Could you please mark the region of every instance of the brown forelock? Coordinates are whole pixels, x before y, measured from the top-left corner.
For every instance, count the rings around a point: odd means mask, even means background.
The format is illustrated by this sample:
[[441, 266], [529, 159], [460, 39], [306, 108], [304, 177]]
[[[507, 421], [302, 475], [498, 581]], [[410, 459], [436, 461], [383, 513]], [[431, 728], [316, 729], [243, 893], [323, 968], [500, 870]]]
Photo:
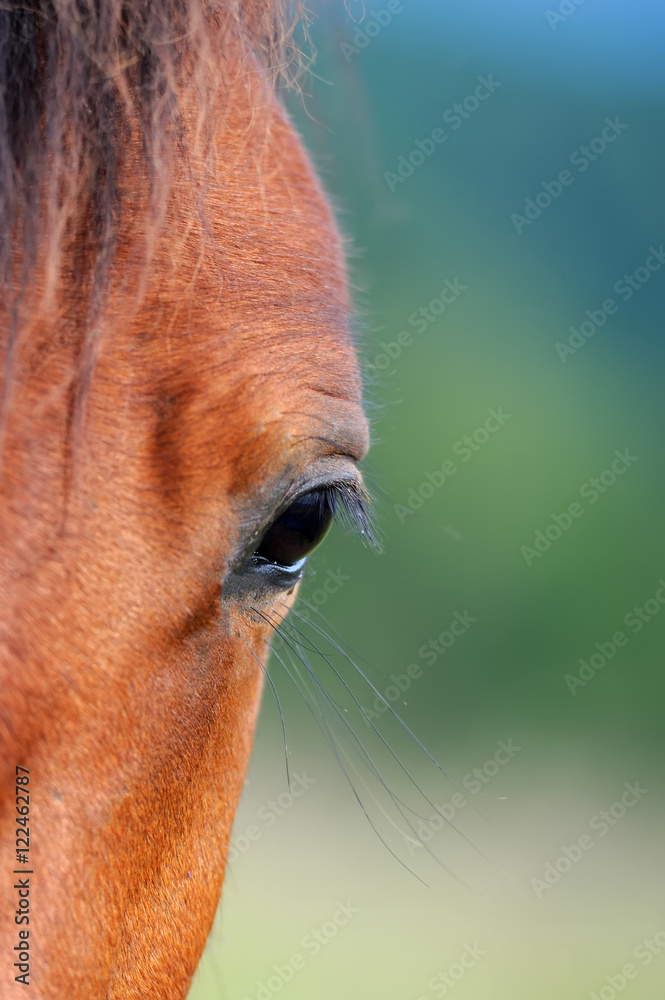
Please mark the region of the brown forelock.
[[[44, 261], [32, 274], [36, 294], [21, 305], [22, 346], [14, 368], [11, 401], [3, 427], [0, 589], [0, 748], [3, 764], [0, 852], [3, 872], [13, 870], [14, 764], [31, 768], [34, 887], [31, 935], [33, 996], [47, 998], [184, 997], [211, 925], [221, 887], [228, 839], [250, 749], [270, 629], [243, 601], [224, 599], [227, 576], [288, 491], [307, 484], [310, 469], [333, 471], [364, 452], [367, 432], [360, 408], [360, 385], [348, 331], [348, 304], [339, 236], [301, 147], [270, 89], [265, 68], [241, 35], [225, 35], [226, 70], [208, 107], [209, 144], [202, 146], [195, 86], [180, 93], [182, 151], [174, 156], [161, 227], [144, 240], [150, 201], [143, 143], [135, 128], [119, 151], [118, 184], [124, 201], [104, 292], [92, 313], [78, 282], [94, 246], [82, 233], [70, 239], [60, 281], [48, 309], [38, 294], [49, 280]], [[76, 365], [82, 339], [95, 345], [76, 434], [72, 421], [81, 389]], [[2, 996], [23, 996], [6, 962], [2, 966]], [[0, 889], [2, 913], [13, 913], [16, 893], [5, 878]], [[0, 931], [2, 954], [11, 954], [17, 926]], [[291, 596], [279, 594], [260, 607], [280, 614]]]
[[71, 243], [83, 227], [100, 252], [95, 263], [96, 291], [103, 290], [123, 197], [118, 188], [118, 155], [131, 135], [142, 145], [141, 170], [150, 178], [153, 218], [144, 217], [144, 228], [157, 227], [171, 177], [170, 164], [182, 137], [182, 98], [188, 91], [197, 97], [189, 106], [188, 141], [204, 149], [210, 137], [211, 113], [216, 114], [220, 86], [240, 71], [238, 41], [243, 45], [243, 58], [257, 60], [268, 74], [292, 73], [297, 47], [291, 43], [298, 3], [287, 0], [168, 0], [128, 3], [124, 0], [8, 0], [0, 5], [0, 284], [5, 302], [18, 289], [24, 289], [41, 254], [43, 272], [41, 294], [52, 304], [62, 267], [71, 266]]

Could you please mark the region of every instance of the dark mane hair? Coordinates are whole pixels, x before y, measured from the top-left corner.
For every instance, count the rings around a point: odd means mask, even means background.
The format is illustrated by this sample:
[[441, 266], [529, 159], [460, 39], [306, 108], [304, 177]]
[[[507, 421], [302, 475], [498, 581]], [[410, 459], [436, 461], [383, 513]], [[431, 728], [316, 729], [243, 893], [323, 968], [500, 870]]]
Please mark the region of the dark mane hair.
[[[0, 467], [4, 450], [4, 434], [24, 345], [40, 350], [33, 337], [33, 317], [44, 317], [48, 334], [50, 316], [67, 309], [67, 333], [74, 359], [71, 377], [71, 447], [82, 428], [84, 403], [100, 350], [99, 323], [108, 296], [113, 264], [122, 248], [124, 269], [138, 284], [134, 294], [122, 285], [126, 304], [138, 303], [167, 207], [176, 157], [191, 178], [194, 207], [201, 219], [202, 252], [206, 238], [205, 195], [211, 138], [227, 86], [245, 63], [259, 68], [273, 84], [280, 76], [290, 82], [300, 66], [293, 37], [301, 0], [0, 0]], [[128, 216], [139, 220], [124, 243], [117, 237]]]
[[219, 93], [230, 37], [248, 53], [276, 71], [289, 64], [288, 51], [295, 18], [291, 3], [273, 0], [0, 0], [0, 292], [5, 308], [25, 289], [37, 262], [41, 258], [40, 293], [47, 303], [60, 279], [63, 248], [77, 235], [95, 243], [94, 272], [87, 286], [100, 287], [114, 253], [114, 230], [122, 209], [122, 195], [118, 180], [118, 160], [130, 142], [139, 143], [150, 198], [147, 226], [156, 226], [169, 189], [169, 163], [183, 145], [178, 95], [188, 88], [196, 88], [199, 120], [187, 126], [187, 153], [195, 136], [204, 144], [213, 93]]

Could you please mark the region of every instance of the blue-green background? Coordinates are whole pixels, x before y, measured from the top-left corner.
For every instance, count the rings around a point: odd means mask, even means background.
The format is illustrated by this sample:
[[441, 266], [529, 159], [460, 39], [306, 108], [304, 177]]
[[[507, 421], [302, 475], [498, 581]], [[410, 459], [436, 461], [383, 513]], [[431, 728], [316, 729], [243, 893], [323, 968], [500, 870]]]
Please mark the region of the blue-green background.
[[[220, 916], [192, 991], [194, 1000], [283, 996], [289, 1000], [421, 1000], [452, 993], [461, 1000], [612, 997], [623, 964], [636, 968], [621, 994], [636, 1000], [663, 996], [665, 949], [647, 965], [633, 950], [665, 929], [663, 839], [663, 611], [635, 634], [622, 621], [655, 595], [665, 571], [663, 530], [663, 319], [665, 266], [625, 303], [612, 288], [665, 242], [665, 59], [665, 10], [654, 1], [564, 3], [565, 20], [548, 22], [546, 2], [408, 0], [361, 52], [342, 49], [375, 8], [334, 1], [314, 23], [315, 71], [290, 105], [350, 241], [350, 259], [374, 444], [365, 468], [384, 549], [379, 556], [338, 529], [313, 559], [301, 596], [318, 607], [353, 658], [381, 692], [413, 662], [423, 669], [394, 708], [458, 786], [508, 739], [521, 749], [454, 818], [459, 829], [437, 832], [428, 845], [453, 876], [421, 849], [411, 851], [390, 821], [405, 823], [358, 754], [354, 785], [378, 832], [373, 831], [318, 727], [275, 657], [271, 665], [286, 722], [291, 772], [317, 779], [270, 827], [258, 811], [286, 790], [282, 732], [274, 700], [267, 690], [247, 786], [234, 829], [237, 839], [253, 824], [260, 834], [229, 866]], [[435, 814], [333, 676], [341, 671], [365, 709], [376, 699], [347, 660], [309, 627], [310, 640], [326, 646], [329, 661], [307, 649], [305, 655], [396, 794], [425, 817]], [[528, 566], [521, 550], [579, 495], [580, 486], [609, 467], [618, 448], [638, 459], [562, 536]], [[498, 407], [511, 417], [416, 513], [400, 520], [394, 510]], [[537, 892], [532, 881], [590, 830], [590, 818], [620, 799], [627, 781], [647, 791], [551, 888]], [[432, 802], [449, 803], [455, 788], [386, 712], [376, 725]], [[449, 139], [391, 193], [384, 175], [437, 127], [447, 128]], [[519, 235], [510, 217], [567, 167], [575, 181]], [[620, 307], [564, 364], [554, 348], [610, 296]], [[572, 693], [564, 680], [620, 628], [629, 640], [586, 685]], [[447, 278], [467, 288], [422, 334], [407, 325], [409, 316], [438, 295]], [[441, 116], [490, 74], [501, 84], [458, 129], [445, 125]], [[418, 650], [446, 629], [456, 611], [478, 620], [431, 666]], [[608, 117], [628, 126], [582, 174], [569, 156], [600, 134]], [[302, 946], [303, 936], [332, 918], [340, 901], [359, 910], [314, 956]], [[486, 953], [444, 994], [430, 983], [455, 963], [468, 944]], [[287, 983], [259, 989], [296, 952], [306, 960]], [[328, 705], [343, 763], [359, 746]], [[405, 329], [414, 339], [386, 368], [379, 354]], [[335, 593], [321, 597], [330, 570], [347, 578]], [[383, 847], [383, 839], [412, 873]]]

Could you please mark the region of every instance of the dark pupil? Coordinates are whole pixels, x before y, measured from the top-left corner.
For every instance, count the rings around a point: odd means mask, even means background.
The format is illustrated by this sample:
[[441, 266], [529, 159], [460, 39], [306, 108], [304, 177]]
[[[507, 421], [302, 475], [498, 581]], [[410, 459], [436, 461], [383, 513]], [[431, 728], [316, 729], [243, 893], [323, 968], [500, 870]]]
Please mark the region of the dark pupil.
[[253, 556], [284, 566], [291, 566], [309, 554], [321, 541], [329, 529], [334, 513], [329, 497], [325, 492], [317, 491], [305, 495], [297, 500], [271, 525]]

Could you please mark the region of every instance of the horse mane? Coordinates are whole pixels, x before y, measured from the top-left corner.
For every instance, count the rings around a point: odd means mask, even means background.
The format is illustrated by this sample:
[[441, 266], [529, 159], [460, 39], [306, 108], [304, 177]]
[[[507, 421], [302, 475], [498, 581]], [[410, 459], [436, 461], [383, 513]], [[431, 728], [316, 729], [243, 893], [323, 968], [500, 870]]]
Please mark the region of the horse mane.
[[[131, 143], [139, 146], [148, 195], [147, 229], [158, 230], [169, 189], [170, 165], [174, 156], [201, 152], [210, 133], [210, 113], [228, 71], [238, 72], [237, 53], [239, 49], [275, 75], [292, 64], [294, 5], [288, 0], [0, 0], [0, 311], [19, 301], [39, 263], [39, 295], [48, 306], [63, 276], [63, 252], [84, 239], [85, 247], [78, 264], [68, 261], [70, 283], [101, 293], [115, 251], [114, 238], [125, 197], [119, 175], [119, 158]], [[185, 126], [181, 112], [183, 92], [194, 96]], [[231, 68], [228, 47], [233, 39], [235, 63]], [[72, 268], [92, 271], [73, 275]]]

